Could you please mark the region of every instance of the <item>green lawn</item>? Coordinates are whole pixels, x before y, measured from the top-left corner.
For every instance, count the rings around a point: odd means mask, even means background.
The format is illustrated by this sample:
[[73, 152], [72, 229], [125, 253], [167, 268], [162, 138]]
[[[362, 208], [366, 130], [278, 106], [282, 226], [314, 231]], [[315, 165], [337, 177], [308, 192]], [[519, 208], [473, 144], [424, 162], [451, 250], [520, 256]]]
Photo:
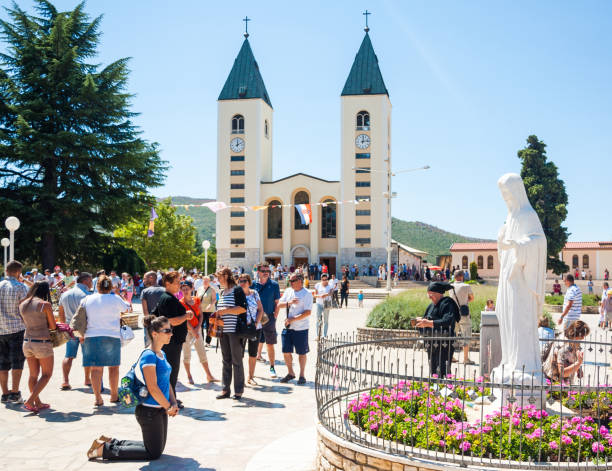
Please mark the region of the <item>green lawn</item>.
[[[365, 325], [371, 327], [393, 329], [410, 329], [410, 319], [423, 316], [425, 310], [430, 303], [430, 301], [424, 288], [416, 288], [407, 290], [397, 295], [392, 296], [375, 307], [370, 314]], [[475, 298], [474, 302], [470, 303], [472, 326], [474, 331], [479, 331], [480, 327], [480, 313], [484, 310], [487, 299], [496, 299], [497, 287], [485, 285], [472, 286]]]

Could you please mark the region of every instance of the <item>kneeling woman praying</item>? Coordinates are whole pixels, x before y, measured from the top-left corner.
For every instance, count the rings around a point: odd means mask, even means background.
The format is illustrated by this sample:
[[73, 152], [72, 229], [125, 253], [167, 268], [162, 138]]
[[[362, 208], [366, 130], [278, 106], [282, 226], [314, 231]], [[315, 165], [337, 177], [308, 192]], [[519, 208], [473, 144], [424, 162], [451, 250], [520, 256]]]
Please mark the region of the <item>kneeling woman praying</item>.
[[177, 403], [170, 382], [171, 367], [167, 360], [162, 347], [170, 342], [172, 335], [172, 329], [167, 317], [145, 316], [144, 325], [152, 340], [150, 348], [144, 350], [140, 356], [137, 366], [141, 371], [149, 394], [143, 402], [137, 406], [135, 412], [136, 418], [142, 430], [143, 441], [121, 440], [107, 437], [103, 435], [94, 441], [87, 454], [90, 460], [101, 458], [105, 460], [154, 460], [159, 458], [163, 452], [166, 443], [168, 422], [168, 416], [173, 417], [177, 415], [178, 411]]

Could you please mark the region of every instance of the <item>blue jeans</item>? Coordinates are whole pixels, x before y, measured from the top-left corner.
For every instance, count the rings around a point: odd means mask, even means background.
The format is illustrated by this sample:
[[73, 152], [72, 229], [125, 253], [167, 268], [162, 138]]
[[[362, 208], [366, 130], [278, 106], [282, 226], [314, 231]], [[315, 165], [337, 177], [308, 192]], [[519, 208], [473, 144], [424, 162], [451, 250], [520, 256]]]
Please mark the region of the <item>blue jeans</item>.
[[80, 343], [80, 342], [78, 338], [71, 338], [66, 344], [65, 358], [72, 358], [72, 359], [76, 358]]
[[[327, 336], [328, 329], [329, 323], [329, 308], [325, 308], [321, 305], [317, 303], [313, 304], [313, 306], [316, 311], [316, 326], [317, 336]], [[321, 331], [321, 323], [323, 324]]]

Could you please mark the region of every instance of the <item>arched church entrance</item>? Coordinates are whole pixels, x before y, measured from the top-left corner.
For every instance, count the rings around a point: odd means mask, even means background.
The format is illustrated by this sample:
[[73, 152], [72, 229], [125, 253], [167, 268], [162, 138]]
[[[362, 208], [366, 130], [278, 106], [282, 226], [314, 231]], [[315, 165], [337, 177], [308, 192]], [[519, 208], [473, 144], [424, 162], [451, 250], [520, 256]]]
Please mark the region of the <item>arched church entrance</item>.
[[310, 254], [308, 247], [301, 245], [296, 245], [292, 250], [291, 255], [292, 265], [295, 267], [306, 264], [307, 265], [309, 264]]

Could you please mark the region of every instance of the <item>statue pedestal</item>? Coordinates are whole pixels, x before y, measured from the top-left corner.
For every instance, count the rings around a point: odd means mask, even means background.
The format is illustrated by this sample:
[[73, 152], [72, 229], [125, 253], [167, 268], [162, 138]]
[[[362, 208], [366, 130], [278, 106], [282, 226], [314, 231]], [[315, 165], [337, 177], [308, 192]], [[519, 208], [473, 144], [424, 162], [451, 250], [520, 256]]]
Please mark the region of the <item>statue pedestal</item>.
[[487, 311], [481, 312], [480, 337], [480, 372], [481, 376], [489, 376], [495, 367], [501, 363], [502, 354], [501, 347], [501, 342], [498, 319], [495, 312]]

